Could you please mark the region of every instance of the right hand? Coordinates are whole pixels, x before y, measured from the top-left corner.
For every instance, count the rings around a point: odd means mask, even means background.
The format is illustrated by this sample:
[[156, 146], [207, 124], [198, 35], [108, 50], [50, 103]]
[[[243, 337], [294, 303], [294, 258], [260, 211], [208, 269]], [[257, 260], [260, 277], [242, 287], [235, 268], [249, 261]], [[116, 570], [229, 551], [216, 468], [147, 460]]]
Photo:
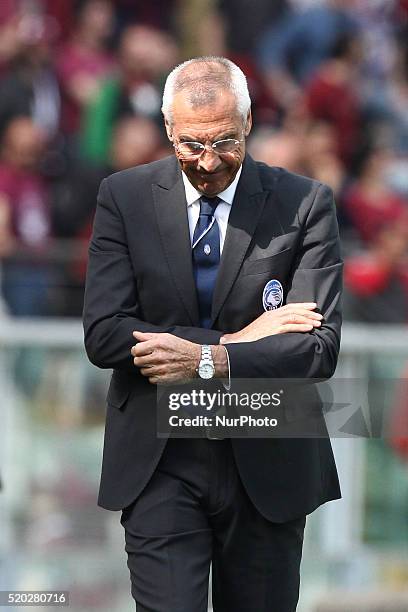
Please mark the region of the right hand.
[[313, 311], [317, 308], [317, 303], [292, 303], [277, 309], [265, 312], [256, 319], [241, 330], [231, 334], [226, 334], [220, 338], [220, 344], [236, 343], [241, 342], [251, 342], [272, 335], [294, 332], [299, 332], [304, 333], [320, 327], [323, 316], [319, 313]]

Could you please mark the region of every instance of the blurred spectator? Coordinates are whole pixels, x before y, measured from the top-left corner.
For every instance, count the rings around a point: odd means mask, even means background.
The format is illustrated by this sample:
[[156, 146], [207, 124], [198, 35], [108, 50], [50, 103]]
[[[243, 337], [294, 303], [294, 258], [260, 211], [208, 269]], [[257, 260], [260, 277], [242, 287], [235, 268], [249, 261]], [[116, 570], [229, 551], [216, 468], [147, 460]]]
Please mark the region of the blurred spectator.
[[363, 164], [360, 176], [350, 187], [344, 197], [344, 210], [352, 222], [360, 238], [367, 243], [372, 242], [375, 238], [380, 225], [394, 222], [405, 214], [408, 208], [407, 201], [393, 191], [387, 186], [386, 179], [387, 170], [394, 159], [393, 153], [388, 150], [379, 148], [370, 152]]
[[348, 33], [340, 36], [335, 40], [330, 54], [330, 58], [322, 64], [311, 78], [305, 92], [306, 103], [307, 109], [312, 119], [324, 121], [333, 126], [337, 143], [337, 153], [344, 164], [349, 165], [359, 144], [359, 133], [361, 122], [360, 102], [357, 95], [358, 87], [358, 71], [362, 58], [362, 48], [358, 35]]
[[0, 24], [3, 25], [8, 22], [16, 16], [18, 9], [18, 0], [3, 0], [0, 4]]
[[345, 169], [337, 156], [336, 145], [336, 135], [333, 127], [324, 122], [307, 123], [303, 128], [302, 123], [298, 123], [296, 130], [289, 124], [280, 129], [273, 130], [266, 128], [261, 128], [254, 131], [248, 146], [249, 153], [255, 158], [273, 166], [279, 166], [296, 173], [309, 176], [327, 184], [333, 189], [335, 196], [341, 193], [346, 181]]
[[304, 145], [301, 151], [302, 160], [301, 165], [303, 174], [329, 185], [333, 190], [336, 200], [340, 197], [347, 181], [347, 175], [344, 165], [338, 155], [338, 147], [337, 134], [335, 129], [331, 124], [324, 121], [317, 121], [309, 123], [305, 136]]
[[406, 26], [408, 22], [408, 0], [396, 0], [396, 8], [395, 12], [396, 16], [396, 19], [400, 20], [401, 24]]
[[110, 151], [110, 168], [112, 172], [115, 172], [150, 162], [163, 157], [172, 153], [172, 149], [167, 141], [164, 145], [160, 130], [153, 121], [143, 117], [125, 117], [117, 122], [114, 127]]
[[341, 34], [354, 32], [358, 29], [356, 21], [352, 14], [351, 9], [354, 4], [354, 0], [328, 0], [324, 4], [311, 7], [303, 12], [292, 12], [283, 17], [281, 21], [267, 30], [260, 40], [258, 48], [258, 61], [273, 94], [278, 100], [282, 108], [287, 108], [294, 104], [301, 94], [301, 87], [310, 77], [322, 62], [328, 57], [335, 39]]
[[98, 188], [102, 179], [109, 174], [141, 164], [148, 163], [171, 153], [169, 146], [164, 146], [159, 128], [152, 120], [141, 117], [128, 117], [120, 120], [113, 126], [111, 146], [108, 157], [109, 161], [108, 165], [76, 164], [63, 181], [58, 184], [54, 190], [54, 203], [53, 218], [55, 231], [60, 238], [75, 240], [75, 256], [67, 260], [63, 268], [63, 280], [59, 305], [59, 314], [65, 316], [81, 316], [82, 311], [88, 244], [90, 238]]
[[154, 121], [141, 117], [127, 117], [118, 121], [112, 128], [112, 141], [106, 164], [84, 164], [80, 161], [72, 164], [67, 174], [62, 181], [55, 183], [53, 190], [53, 226], [57, 236], [64, 238], [70, 238], [81, 235], [88, 231], [96, 205], [96, 196], [100, 181], [108, 174], [129, 168], [133, 166], [153, 161], [171, 153], [170, 147], [164, 147], [160, 132]]
[[54, 22], [40, 15], [28, 13], [16, 18], [16, 38], [14, 52], [7, 70], [0, 82], [0, 133], [12, 118], [20, 115], [31, 116], [34, 122], [51, 138], [55, 136], [60, 126], [60, 95], [58, 85], [51, 61], [52, 55], [51, 44], [56, 33]]
[[225, 24], [217, 8], [218, 0], [178, 0], [177, 19], [177, 30], [181, 55], [186, 58], [211, 55], [222, 56], [228, 53], [225, 37]]
[[[132, 23], [142, 24], [159, 29], [172, 31], [180, 0], [154, 0], [154, 2], [146, 2], [142, 0], [114, 0], [114, 4], [118, 23], [120, 30]], [[204, 0], [200, 0], [202, 4]]]
[[65, 41], [69, 36], [72, 30], [74, 23], [74, 15], [75, 1], [71, 0], [41, 0], [42, 9], [43, 13], [53, 18], [58, 25], [58, 41]]
[[265, 29], [273, 27], [289, 9], [287, 0], [257, 0], [253, 11], [249, 6], [248, 0], [218, 0], [218, 9], [223, 19], [226, 42], [226, 47], [233, 56], [244, 56], [248, 58], [252, 58], [255, 52], [257, 42]]
[[63, 96], [63, 131], [69, 135], [76, 134], [79, 129], [82, 108], [92, 100], [98, 93], [101, 81], [114, 68], [114, 57], [111, 52], [107, 51], [107, 42], [113, 30], [114, 15], [112, 5], [109, 0], [83, 0], [78, 6], [76, 17], [75, 28], [69, 41], [60, 48], [56, 65]]
[[3, 74], [7, 69], [9, 64], [17, 54], [19, 50], [18, 21], [14, 6], [15, 2], [10, 1], [5, 3], [0, 3], [0, 74]]
[[12, 119], [3, 135], [0, 153], [0, 209], [2, 240], [1, 254], [3, 258], [2, 267], [2, 293], [11, 313], [17, 315], [44, 315], [51, 314], [48, 288], [53, 285], [53, 273], [47, 261], [47, 251], [50, 234], [50, 206], [47, 187], [38, 170], [42, 155], [44, 151], [45, 136], [29, 117]]
[[367, 252], [361, 255], [354, 256], [347, 260], [345, 268], [345, 290], [344, 304], [345, 316], [349, 319], [373, 324], [386, 323], [408, 323], [408, 218], [405, 211], [393, 222], [386, 223], [380, 220], [371, 244]]
[[[264, 124], [277, 124], [278, 120], [276, 102], [270, 90], [265, 83], [264, 77], [255, 60], [252, 48], [256, 43], [261, 31], [276, 17], [286, 4], [285, 0], [278, 0], [272, 3], [261, 0], [257, 0], [256, 10], [249, 11], [247, 0], [239, 0], [235, 2], [220, 0], [180, 0], [179, 28], [182, 40], [182, 51], [187, 57], [202, 56], [226, 56], [237, 64], [246, 76], [251, 99], [252, 114], [255, 122], [258, 126]], [[235, 34], [236, 45], [228, 39]]]
[[408, 156], [408, 43], [405, 32], [405, 38], [400, 40], [395, 59], [395, 63], [386, 80], [381, 87], [375, 87], [367, 94], [367, 107], [370, 118], [373, 122], [384, 123], [390, 130], [394, 148], [402, 155]]
[[386, 79], [394, 64], [396, 48], [395, 34], [401, 23], [398, 14], [398, 0], [378, 0], [366, 2], [368, 0], [355, 0], [355, 16], [360, 25], [361, 31], [362, 43], [365, 49], [365, 64], [364, 68], [365, 78], [378, 85]]
[[[377, 248], [379, 228], [395, 223], [408, 208], [408, 0], [255, 0], [156, 0], [152, 3], [130, 0], [5, 0], [0, 3], [0, 138], [3, 131], [0, 162], [0, 255], [4, 270], [3, 285], [11, 312], [81, 315], [85, 250], [100, 180], [111, 172], [159, 158], [169, 152], [160, 112], [163, 78], [174, 65], [191, 55], [222, 54], [234, 60], [246, 73], [257, 127], [248, 141], [248, 152], [258, 159], [331, 185], [335, 194], [342, 240], [347, 241], [346, 252], [362, 246], [370, 251], [354, 260], [354, 277], [359, 264], [363, 273]], [[56, 293], [31, 288], [57, 282], [64, 279]], [[29, 265], [23, 261], [23, 253], [30, 253]]]
[[98, 96], [88, 107], [84, 117], [81, 151], [87, 159], [100, 163], [107, 163], [113, 125], [118, 119], [129, 116], [140, 116], [152, 119], [162, 126], [161, 109], [162, 77], [177, 63], [177, 47], [174, 41], [168, 34], [146, 26], [129, 26], [122, 34], [118, 53], [120, 66], [120, 73], [104, 82]]
[[265, 128], [261, 128], [254, 131], [250, 142], [248, 146], [248, 152], [256, 159], [272, 166], [282, 167], [290, 171], [298, 173], [302, 173], [302, 149], [304, 141], [302, 133], [297, 133], [287, 130], [272, 130]]

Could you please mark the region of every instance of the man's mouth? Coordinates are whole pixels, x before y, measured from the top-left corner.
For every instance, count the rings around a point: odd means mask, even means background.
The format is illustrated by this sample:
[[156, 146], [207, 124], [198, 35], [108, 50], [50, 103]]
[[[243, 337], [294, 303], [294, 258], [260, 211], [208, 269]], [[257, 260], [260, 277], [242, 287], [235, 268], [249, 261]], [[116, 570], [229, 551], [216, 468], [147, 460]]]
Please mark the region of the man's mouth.
[[200, 172], [198, 173], [200, 177], [204, 180], [211, 180], [218, 177], [219, 175], [223, 173], [223, 169], [210, 173], [206, 173]]

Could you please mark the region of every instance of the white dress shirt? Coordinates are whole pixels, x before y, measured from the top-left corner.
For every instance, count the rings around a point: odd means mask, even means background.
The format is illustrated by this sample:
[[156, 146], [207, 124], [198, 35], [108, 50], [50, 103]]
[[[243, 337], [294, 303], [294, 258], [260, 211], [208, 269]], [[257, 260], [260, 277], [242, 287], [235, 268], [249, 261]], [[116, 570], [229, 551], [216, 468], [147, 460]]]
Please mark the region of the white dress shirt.
[[[222, 253], [227, 229], [229, 215], [242, 169], [241, 165], [232, 183], [223, 191], [217, 195], [221, 200], [216, 209], [214, 215], [219, 227], [220, 237], [220, 254]], [[186, 196], [190, 238], [192, 245], [194, 232], [199, 217], [200, 207], [200, 199], [202, 195], [190, 182], [186, 174], [182, 171], [182, 177]], [[225, 390], [229, 390], [231, 385], [230, 372], [230, 365], [228, 351], [225, 345], [223, 345], [226, 352], [228, 367], [228, 380], [222, 380]]]
[[[232, 183], [223, 191], [217, 195], [221, 200], [216, 209], [214, 215], [219, 226], [220, 238], [220, 253], [222, 253], [228, 223], [228, 219], [238, 183], [242, 170], [242, 165], [241, 165]], [[192, 244], [194, 232], [199, 217], [200, 207], [200, 199], [202, 195], [190, 182], [186, 174], [182, 171], [182, 176], [186, 195], [188, 218], [191, 244]]]

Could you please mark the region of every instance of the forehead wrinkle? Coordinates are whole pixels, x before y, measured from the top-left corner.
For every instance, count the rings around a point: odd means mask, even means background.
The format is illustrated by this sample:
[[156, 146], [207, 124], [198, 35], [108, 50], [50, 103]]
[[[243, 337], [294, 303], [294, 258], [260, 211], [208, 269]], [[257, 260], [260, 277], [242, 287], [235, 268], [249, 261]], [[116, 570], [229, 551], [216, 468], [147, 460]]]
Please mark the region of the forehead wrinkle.
[[[234, 122], [234, 118], [232, 116], [232, 108], [220, 108], [215, 105], [211, 107], [201, 107], [198, 111], [191, 106], [190, 108], [186, 107], [184, 109], [174, 108], [174, 122], [182, 122], [199, 123], [203, 125], [209, 124], [230, 122]], [[240, 120], [236, 116], [235, 121]]]
[[198, 117], [198, 121], [203, 122], [230, 119], [239, 115], [237, 105], [237, 101], [235, 95], [230, 91], [224, 87], [209, 89], [204, 82], [198, 82], [197, 88], [193, 90], [189, 88], [178, 91], [173, 97], [172, 120], [173, 125], [180, 117], [183, 121], [191, 119], [194, 120]]
[[216, 131], [220, 132], [235, 131], [239, 130], [241, 126], [241, 122], [239, 117], [231, 117], [231, 113], [223, 109], [217, 113], [216, 108], [208, 108], [208, 110], [203, 109], [198, 112], [191, 111], [183, 112], [183, 109], [175, 109], [173, 125], [174, 129], [181, 133], [189, 133], [195, 131], [208, 132], [212, 132]]
[[183, 137], [184, 140], [194, 141], [203, 143], [208, 142], [214, 142], [228, 135], [236, 137], [241, 133], [243, 128], [241, 116], [237, 114], [234, 97], [228, 94], [221, 97], [216, 103], [203, 106], [198, 110], [193, 107], [188, 99], [183, 92], [179, 92], [174, 98], [172, 130], [174, 134], [177, 138]]

